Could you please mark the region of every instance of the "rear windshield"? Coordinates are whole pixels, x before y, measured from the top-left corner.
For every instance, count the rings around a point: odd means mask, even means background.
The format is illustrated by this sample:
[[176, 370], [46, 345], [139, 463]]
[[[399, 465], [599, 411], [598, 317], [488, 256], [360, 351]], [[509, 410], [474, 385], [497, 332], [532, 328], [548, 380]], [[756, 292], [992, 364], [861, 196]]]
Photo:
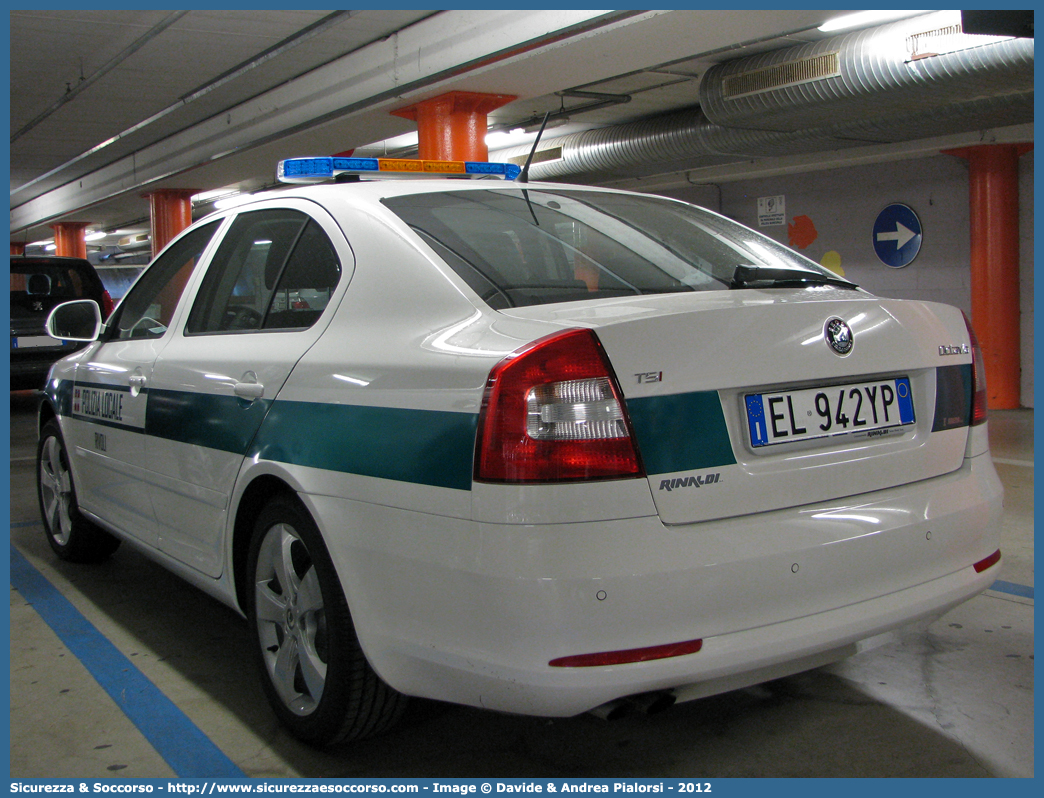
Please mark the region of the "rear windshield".
[[66, 300], [93, 296], [91, 278], [74, 265], [55, 263], [44, 263], [12, 259], [10, 276], [12, 299], [17, 295], [40, 299], [51, 298]]
[[383, 203], [413, 229], [493, 308], [501, 308], [629, 295], [824, 284], [854, 286], [768, 238], [691, 205], [644, 195], [518, 188], [408, 195], [383, 199]]

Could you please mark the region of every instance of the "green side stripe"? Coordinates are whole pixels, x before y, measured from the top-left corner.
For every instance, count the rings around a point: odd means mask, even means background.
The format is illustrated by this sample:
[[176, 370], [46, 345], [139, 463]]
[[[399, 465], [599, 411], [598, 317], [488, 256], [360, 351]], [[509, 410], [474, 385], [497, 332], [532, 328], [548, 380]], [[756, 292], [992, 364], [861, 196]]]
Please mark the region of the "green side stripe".
[[[185, 391], [151, 391], [146, 420], [146, 435], [303, 466], [401, 481], [470, 491], [478, 415], [469, 413], [279, 401], [247, 401]], [[734, 464], [735, 460], [718, 394], [712, 391], [629, 400], [627, 406], [645, 466], [650, 475], [688, 471]], [[62, 412], [67, 415], [72, 383], [49, 390]]]
[[283, 401], [253, 401], [189, 392], [155, 390], [150, 393], [146, 425], [148, 435], [279, 462], [393, 480], [467, 490], [471, 488], [473, 450], [478, 421], [475, 414]]
[[149, 393], [146, 415], [145, 435], [235, 453], [244, 454], [271, 405], [271, 400], [259, 400], [252, 402], [235, 397], [190, 392], [152, 389]]
[[651, 475], [670, 473], [730, 465], [736, 462], [717, 391], [691, 393], [634, 399], [627, 401], [627, 407], [647, 473]]
[[464, 490], [471, 490], [474, 446], [477, 428], [477, 414], [466, 413], [276, 401], [250, 452], [251, 456], [304, 466], [414, 483]]
[[[470, 491], [478, 415], [466, 413], [260, 400], [251, 403], [241, 399], [190, 392], [150, 390], [144, 433], [153, 437], [292, 464], [388, 479]], [[61, 380], [57, 386], [49, 384], [47, 392], [61, 415], [71, 416], [72, 381]]]
[[973, 365], [969, 363], [944, 366], [936, 368], [936, 401], [932, 432], [970, 426], [973, 407]]
[[72, 409], [72, 404], [73, 388], [74, 384], [72, 380], [60, 379], [62, 380], [49, 380], [44, 388], [44, 392], [51, 401], [58, 414], [64, 417], [71, 415]]

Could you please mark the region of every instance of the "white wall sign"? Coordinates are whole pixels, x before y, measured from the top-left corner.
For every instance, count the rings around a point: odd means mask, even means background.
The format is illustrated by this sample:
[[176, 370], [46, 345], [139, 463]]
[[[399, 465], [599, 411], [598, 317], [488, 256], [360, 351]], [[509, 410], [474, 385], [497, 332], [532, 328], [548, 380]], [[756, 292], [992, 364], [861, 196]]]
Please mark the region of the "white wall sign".
[[779, 196], [759, 197], [757, 201], [758, 213], [758, 223], [760, 227], [771, 226], [780, 226], [786, 224], [785, 199], [785, 195], [777, 195]]

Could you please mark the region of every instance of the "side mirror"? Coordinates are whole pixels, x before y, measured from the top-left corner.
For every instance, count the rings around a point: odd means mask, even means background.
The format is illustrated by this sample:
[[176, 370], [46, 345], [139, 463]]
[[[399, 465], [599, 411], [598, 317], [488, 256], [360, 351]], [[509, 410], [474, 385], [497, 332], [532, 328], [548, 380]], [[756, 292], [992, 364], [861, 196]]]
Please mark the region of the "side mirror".
[[60, 304], [51, 311], [46, 323], [46, 331], [53, 339], [89, 342], [98, 339], [102, 326], [102, 319], [100, 307], [94, 300], [77, 300]]

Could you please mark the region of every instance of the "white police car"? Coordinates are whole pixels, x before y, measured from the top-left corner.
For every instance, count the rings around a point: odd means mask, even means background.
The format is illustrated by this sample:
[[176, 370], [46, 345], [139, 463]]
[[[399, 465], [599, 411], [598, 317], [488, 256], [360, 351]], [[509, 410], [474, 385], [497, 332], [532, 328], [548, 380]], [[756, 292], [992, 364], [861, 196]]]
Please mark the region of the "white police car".
[[511, 166], [298, 158], [280, 165], [284, 179], [336, 176], [329, 183], [270, 193], [195, 223], [157, 256], [102, 329], [92, 303], [65, 304], [49, 320], [52, 335], [97, 340], [53, 367], [40, 419], [39, 493], [48, 539], [59, 556], [76, 561], [105, 557], [123, 540], [248, 616], [269, 700], [294, 735], [319, 745], [387, 729], [411, 695], [545, 717], [696, 698], [815, 666], [851, 653], [859, 640], [945, 610], [985, 589], [998, 574], [1001, 488], [989, 455], [981, 355], [961, 311], [938, 304], [875, 298], [773, 241], [713, 213], [674, 200], [586, 187], [493, 180], [359, 180], [351, 171], [394, 168], [517, 173]]

